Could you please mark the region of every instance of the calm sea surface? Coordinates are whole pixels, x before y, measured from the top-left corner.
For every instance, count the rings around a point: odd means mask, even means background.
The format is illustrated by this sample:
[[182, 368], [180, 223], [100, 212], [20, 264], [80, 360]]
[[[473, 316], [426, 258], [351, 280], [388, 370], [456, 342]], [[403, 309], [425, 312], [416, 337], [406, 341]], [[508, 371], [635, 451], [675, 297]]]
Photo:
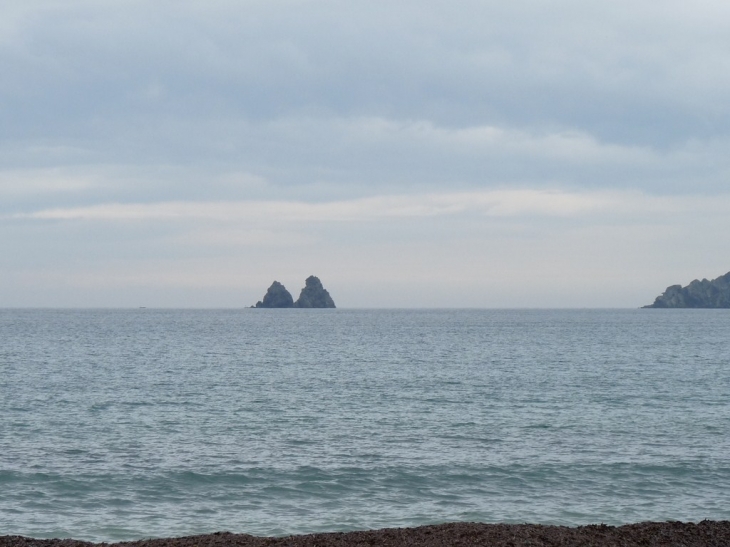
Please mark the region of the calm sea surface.
[[580, 524], [668, 520], [730, 519], [730, 310], [260, 310], [206, 311], [144, 310], [0, 310], [0, 533], [102, 541], [195, 534], [222, 530], [267, 535], [403, 526], [459, 520], [490, 522]]

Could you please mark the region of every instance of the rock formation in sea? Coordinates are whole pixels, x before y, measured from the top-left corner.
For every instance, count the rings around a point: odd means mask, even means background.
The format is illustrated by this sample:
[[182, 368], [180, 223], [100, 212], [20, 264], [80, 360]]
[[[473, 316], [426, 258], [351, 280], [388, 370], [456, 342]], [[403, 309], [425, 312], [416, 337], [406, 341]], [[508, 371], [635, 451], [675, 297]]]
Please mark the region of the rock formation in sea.
[[730, 272], [711, 281], [705, 279], [692, 281], [688, 286], [674, 285], [668, 287], [664, 293], [656, 298], [653, 304], [645, 306], [643, 308], [730, 308]]
[[293, 297], [283, 285], [277, 281], [274, 281], [267, 291], [262, 301], [257, 302], [255, 306], [257, 308], [292, 308], [294, 305]]
[[305, 282], [305, 286], [302, 290], [298, 299], [294, 304], [294, 307], [301, 308], [336, 308], [335, 304], [329, 293], [323, 286], [319, 278], [315, 276], [309, 276]]

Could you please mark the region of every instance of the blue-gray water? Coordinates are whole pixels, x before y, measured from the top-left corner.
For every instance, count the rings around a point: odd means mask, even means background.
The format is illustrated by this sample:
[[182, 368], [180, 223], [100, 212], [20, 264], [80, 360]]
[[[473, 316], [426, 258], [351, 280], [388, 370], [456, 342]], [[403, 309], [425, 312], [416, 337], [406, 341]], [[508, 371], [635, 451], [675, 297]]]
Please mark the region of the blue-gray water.
[[402, 526], [458, 520], [491, 522], [581, 524], [667, 520], [730, 519], [730, 312], [718, 310], [431, 310], [246, 310], [226, 311], [138, 310], [0, 310], [0, 534], [108, 540], [195, 534], [220, 530], [266, 535]]

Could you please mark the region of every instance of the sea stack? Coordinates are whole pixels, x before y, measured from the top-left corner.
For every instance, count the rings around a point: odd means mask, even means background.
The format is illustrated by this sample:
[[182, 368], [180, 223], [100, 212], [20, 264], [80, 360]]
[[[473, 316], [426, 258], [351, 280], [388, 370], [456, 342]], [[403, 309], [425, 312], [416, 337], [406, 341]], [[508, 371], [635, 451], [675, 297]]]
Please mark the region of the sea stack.
[[262, 301], [257, 302], [255, 306], [257, 308], [292, 308], [294, 305], [293, 297], [283, 285], [277, 281], [274, 281], [267, 291]]
[[730, 272], [711, 281], [705, 279], [692, 281], [688, 286], [674, 285], [668, 287], [664, 293], [656, 298], [653, 304], [645, 306], [643, 308], [730, 308]]
[[315, 276], [309, 276], [305, 282], [305, 286], [302, 290], [298, 299], [294, 304], [294, 307], [301, 308], [336, 308], [335, 304], [329, 293], [323, 286], [319, 278]]

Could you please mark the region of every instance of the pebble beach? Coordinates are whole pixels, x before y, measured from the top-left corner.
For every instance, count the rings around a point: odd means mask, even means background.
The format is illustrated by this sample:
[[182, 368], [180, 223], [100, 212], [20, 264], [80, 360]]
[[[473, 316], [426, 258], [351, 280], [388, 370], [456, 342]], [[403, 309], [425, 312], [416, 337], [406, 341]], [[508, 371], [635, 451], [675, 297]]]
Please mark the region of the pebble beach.
[[641, 546], [724, 547], [730, 545], [730, 521], [703, 521], [698, 523], [666, 522], [647, 522], [620, 526], [594, 525], [575, 527], [527, 524], [513, 525], [502, 524], [454, 523], [416, 527], [276, 537], [263, 537], [225, 532], [177, 538], [148, 539], [130, 542], [112, 543], [93, 543], [69, 539], [36, 539], [18, 536], [0, 536], [0, 547], [235, 547], [284, 547], [419, 546], [424, 547], [437, 546], [544, 547], [550, 546], [621, 547]]

